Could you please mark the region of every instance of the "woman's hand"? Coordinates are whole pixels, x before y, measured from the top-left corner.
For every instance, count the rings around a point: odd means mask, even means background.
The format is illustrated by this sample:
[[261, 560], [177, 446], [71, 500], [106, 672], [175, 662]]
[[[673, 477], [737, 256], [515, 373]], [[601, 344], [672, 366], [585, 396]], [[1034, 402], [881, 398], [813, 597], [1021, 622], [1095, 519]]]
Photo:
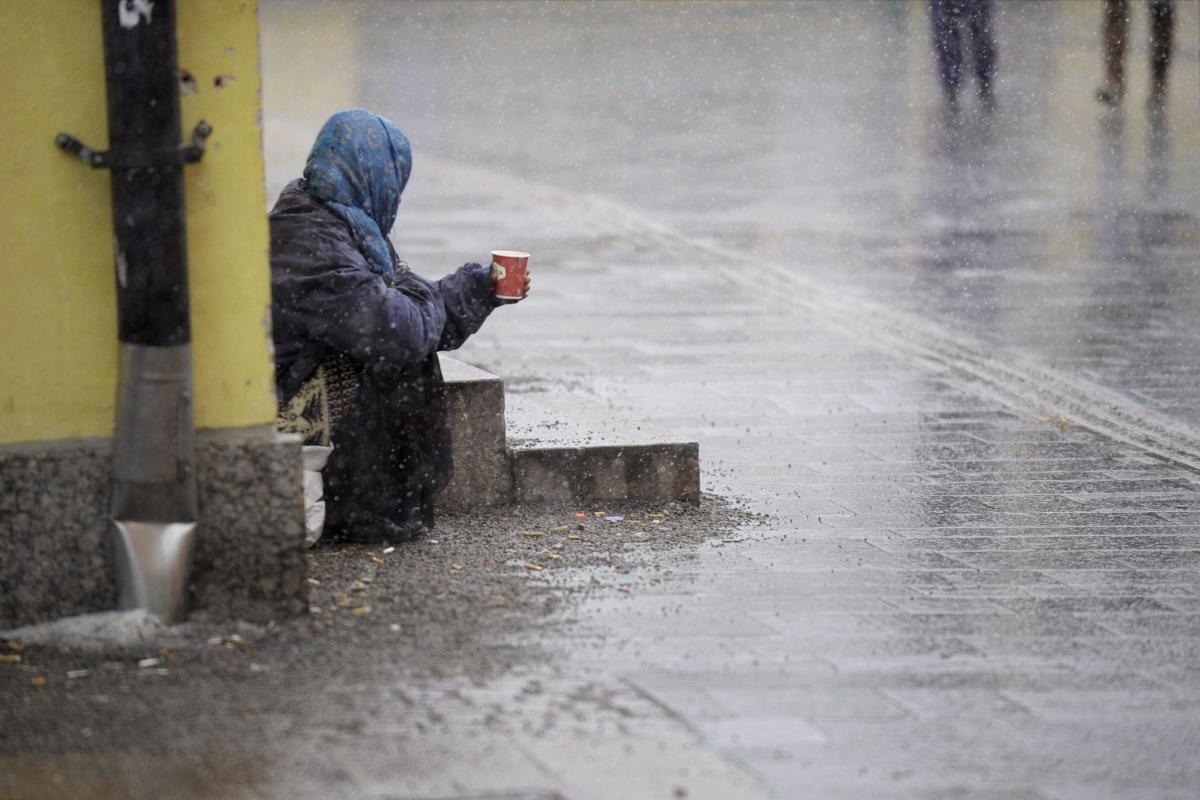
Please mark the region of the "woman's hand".
[[[519, 302], [528, 296], [531, 286], [531, 273], [527, 266], [525, 274], [522, 294], [520, 299], [506, 299], [501, 302], [509, 304]], [[491, 279], [494, 287], [500, 281], [500, 274], [494, 267], [491, 272]]]

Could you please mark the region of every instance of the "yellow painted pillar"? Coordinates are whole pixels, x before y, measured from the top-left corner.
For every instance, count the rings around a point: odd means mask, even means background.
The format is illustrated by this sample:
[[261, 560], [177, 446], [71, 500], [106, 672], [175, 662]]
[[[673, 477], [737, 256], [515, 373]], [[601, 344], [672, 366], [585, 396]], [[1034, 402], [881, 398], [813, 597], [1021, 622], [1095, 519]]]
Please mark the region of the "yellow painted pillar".
[[[56, 132], [67, 131], [99, 150], [107, 147], [105, 91], [99, 4], [94, 0], [65, 0], [31, 7], [22, 3], [0, 3], [0, 26], [7, 42], [0, 50], [0, 68], [6, 76], [6, 115], [0, 130], [0, 216], [5, 251], [0, 256], [0, 445], [111, 436], [117, 371], [116, 312], [108, 171], [94, 170], [52, 146]], [[214, 128], [203, 162], [185, 167], [188, 241], [197, 426], [202, 429], [268, 426], [274, 418], [273, 377], [270, 352], [268, 239], [263, 178], [260, 70], [256, 3], [237, 0], [181, 0], [177, 7], [183, 131], [188, 131], [202, 118]]]
[[[109, 171], [91, 168], [53, 146], [56, 133], [67, 132], [101, 151], [109, 146], [99, 0], [59, 0], [42, 3], [0, 2], [0, 69], [5, 77], [5, 112], [0, 127], [0, 357], [0, 628], [114, 607], [115, 583], [109, 540], [109, 444], [114, 423], [118, 350]], [[261, 117], [258, 4], [244, 0], [176, 0], [183, 138], [203, 118], [214, 128], [203, 161], [184, 168], [197, 439], [196, 472], [200, 514], [192, 582], [195, 606], [220, 614], [264, 620], [306, 609], [303, 506], [299, 443], [276, 435], [270, 331], [270, 286]]]

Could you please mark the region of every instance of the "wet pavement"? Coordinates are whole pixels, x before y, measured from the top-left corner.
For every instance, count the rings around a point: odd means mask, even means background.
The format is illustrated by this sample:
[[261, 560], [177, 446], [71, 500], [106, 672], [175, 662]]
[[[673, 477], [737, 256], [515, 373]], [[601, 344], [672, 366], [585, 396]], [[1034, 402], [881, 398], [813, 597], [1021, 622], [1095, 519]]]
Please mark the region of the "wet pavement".
[[[1200, 189], [1200, 7], [1180, 2], [1169, 109], [1156, 123], [1144, 113], [1144, 20], [1136, 16], [1126, 114], [1104, 114], [1091, 96], [1100, 74], [1098, 3], [1000, 4], [998, 115], [939, 113], [923, 6], [896, 4], [263, 4], [265, 123], [269, 192], [298, 173], [314, 132], [331, 109], [361, 103], [393, 116], [413, 137], [416, 164], [393, 239], [415, 270], [434, 275], [498, 247], [534, 253], [535, 296], [497, 314], [458, 356], [506, 378], [510, 436], [535, 441], [700, 440], [704, 489], [763, 516], [697, 520], [697, 536], [638, 540], [638, 555], [537, 570], [486, 560], [494, 519], [450, 522], [455, 552], [413, 551], [413, 566], [432, 575], [513, 568], [531, 599], [515, 606], [521, 625], [491, 624], [492, 594], [417, 592], [407, 601], [399, 574], [376, 587], [397, 594], [385, 622], [407, 630], [406, 664], [374, 633], [351, 638], [314, 685], [307, 673], [222, 695], [210, 688], [192, 740], [167, 763], [219, 765], [217, 741], [249, 749], [258, 730], [287, 768], [241, 786], [249, 797], [367, 797], [1194, 798], [1200, 778], [1194, 755], [1200, 743], [1200, 476], [1137, 447], [1075, 426], [1090, 398], [1118, 396], [1128, 419], [1168, 419], [1184, 450], [1195, 433]], [[30, 699], [21, 718], [42, 750], [60, 723]], [[1050, 397], [1029, 389], [1040, 380], [1070, 388]]]
[[[323, 30], [342, 46], [343, 81], [312, 78], [309, 88], [398, 118], [414, 139], [415, 169], [394, 240], [416, 269], [435, 272], [499, 246], [535, 253], [536, 297], [500, 313], [461, 355], [508, 379], [510, 432], [543, 441], [700, 440], [704, 487], [770, 516], [768, 525], [699, 548], [689, 562], [665, 555], [624, 594], [567, 607], [552, 670], [613, 676], [651, 698], [779, 797], [1191, 798], [1200, 782], [1192, 755], [1200, 739], [1194, 695], [1200, 632], [1197, 474], [1071, 424], [1076, 419], [1132, 442], [1126, 422], [1151, 421], [1176, 459], [1196, 464], [1200, 214], [1200, 7], [1180, 2], [1170, 100], [1164, 114], [1146, 113], [1144, 48], [1131, 47], [1129, 99], [1124, 113], [1105, 112], [1092, 98], [1100, 67], [1098, 3], [1000, 4], [998, 113], [946, 115], [939, 105], [921, 4], [682, 5], [362, 6]], [[269, 184], [296, 170], [323, 110], [286, 106], [288, 91], [270, 81], [270, 51], [304, 26], [305, 14], [267, 6], [268, 113]], [[621, 772], [654, 771], [633, 752]], [[545, 763], [570, 769], [578, 763], [566, 754]]]

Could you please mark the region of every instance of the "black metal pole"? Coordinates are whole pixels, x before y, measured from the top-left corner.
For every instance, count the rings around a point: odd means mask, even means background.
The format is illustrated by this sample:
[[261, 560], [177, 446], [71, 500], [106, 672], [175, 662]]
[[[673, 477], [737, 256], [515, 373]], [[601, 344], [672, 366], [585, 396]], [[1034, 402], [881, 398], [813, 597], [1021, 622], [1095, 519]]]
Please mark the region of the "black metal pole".
[[[182, 164], [200, 156], [180, 146], [180, 119], [174, 1], [106, 0], [101, 3], [110, 147], [106, 164], [112, 171], [112, 214], [114, 227], [120, 359], [116, 423], [113, 444], [112, 518], [120, 605], [124, 608], [146, 608], [171, 624], [186, 616], [189, 572], [197, 521], [184, 195]], [[197, 128], [198, 144], [207, 131], [203, 124]]]
[[158, 0], [152, 4], [123, 0], [101, 2], [106, 77], [113, 219], [117, 260], [118, 327], [120, 342], [158, 347], [187, 344], [190, 340], [184, 212], [183, 165], [180, 153], [180, 119], [174, 1]]
[[183, 178], [183, 164], [201, 161], [210, 127], [203, 120], [194, 128], [191, 146], [181, 146], [174, 0], [101, 0], [110, 150], [97, 152], [66, 132], [57, 134], [54, 144], [92, 167], [110, 169], [118, 309], [119, 367], [116, 422], [114, 435], [111, 509], [118, 576], [119, 602], [122, 608], [147, 608], [169, 623], [179, 621], [186, 615], [187, 583], [198, 512], [194, 467], [194, 438]]

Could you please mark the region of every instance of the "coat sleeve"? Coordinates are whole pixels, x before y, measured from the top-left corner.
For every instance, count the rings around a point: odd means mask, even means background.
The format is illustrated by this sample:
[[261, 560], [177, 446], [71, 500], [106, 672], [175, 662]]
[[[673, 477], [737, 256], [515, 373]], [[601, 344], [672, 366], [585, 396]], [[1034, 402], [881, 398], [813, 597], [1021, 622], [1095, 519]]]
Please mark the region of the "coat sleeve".
[[336, 352], [345, 353], [364, 365], [382, 386], [396, 386], [407, 369], [435, 352], [443, 336], [447, 314], [436, 285], [417, 278], [394, 288], [360, 264], [330, 264], [327, 268], [292, 276], [296, 283], [291, 294], [307, 307], [301, 311], [309, 336]]
[[469, 263], [436, 282], [435, 286], [442, 299], [446, 317], [445, 325], [437, 350], [455, 350], [480, 328], [490, 313], [502, 302], [497, 299], [489, 268], [476, 263]]

